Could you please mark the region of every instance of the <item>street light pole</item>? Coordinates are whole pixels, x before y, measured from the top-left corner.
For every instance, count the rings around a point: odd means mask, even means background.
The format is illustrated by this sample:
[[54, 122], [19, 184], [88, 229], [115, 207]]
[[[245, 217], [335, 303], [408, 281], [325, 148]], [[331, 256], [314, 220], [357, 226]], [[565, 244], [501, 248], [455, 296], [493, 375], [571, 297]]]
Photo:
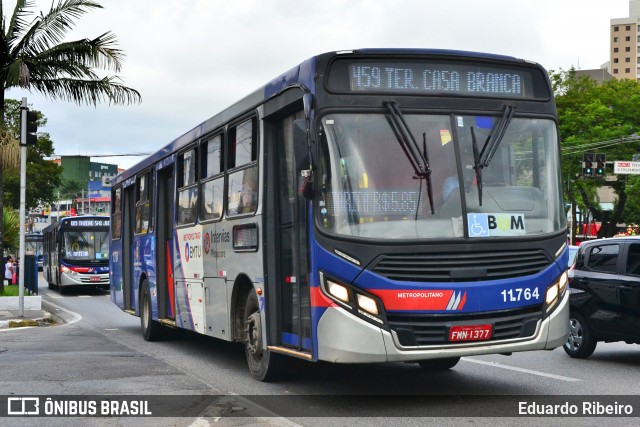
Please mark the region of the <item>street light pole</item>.
[[20, 147], [21, 153], [20, 176], [20, 198], [19, 221], [20, 228], [19, 241], [19, 260], [20, 264], [19, 273], [19, 317], [24, 317], [24, 281], [26, 265], [25, 258], [25, 227], [26, 195], [26, 172], [27, 150], [27, 98], [23, 96], [21, 107], [21, 126]]

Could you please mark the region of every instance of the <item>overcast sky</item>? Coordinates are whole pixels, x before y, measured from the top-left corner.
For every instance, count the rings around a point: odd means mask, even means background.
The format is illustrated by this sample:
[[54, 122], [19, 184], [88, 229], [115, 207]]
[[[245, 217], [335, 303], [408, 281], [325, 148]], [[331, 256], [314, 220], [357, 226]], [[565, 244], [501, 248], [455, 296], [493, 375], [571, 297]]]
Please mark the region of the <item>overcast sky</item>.
[[[113, 30], [127, 56], [121, 75], [123, 83], [141, 92], [142, 103], [129, 106], [89, 106], [49, 100], [34, 92], [12, 89], [6, 97], [17, 99], [27, 97], [29, 105], [45, 114], [49, 124], [39, 130], [50, 133], [57, 155], [97, 155], [153, 152], [283, 72], [315, 54], [336, 50], [383, 47], [408, 47], [468, 50], [510, 55], [538, 62], [548, 69], [598, 68], [609, 59], [609, 19], [628, 16], [628, 0], [253, 0], [96, 0], [105, 7], [82, 16], [69, 40], [95, 36]], [[128, 168], [143, 157], [124, 157], [93, 157], [92, 161], [116, 164]], [[47, 13], [53, 0], [36, 0], [37, 8]], [[5, 16], [11, 15], [15, 2], [3, 0]]]

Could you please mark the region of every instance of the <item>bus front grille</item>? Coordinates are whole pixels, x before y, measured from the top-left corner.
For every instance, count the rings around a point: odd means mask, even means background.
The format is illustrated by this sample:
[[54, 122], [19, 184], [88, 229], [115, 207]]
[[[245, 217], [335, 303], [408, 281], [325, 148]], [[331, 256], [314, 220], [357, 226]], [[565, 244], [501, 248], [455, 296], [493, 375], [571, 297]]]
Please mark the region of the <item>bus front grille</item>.
[[519, 277], [535, 274], [545, 269], [552, 261], [543, 250], [513, 250], [503, 251], [461, 253], [417, 253], [384, 255], [375, 262], [371, 268], [373, 272], [387, 278], [399, 281], [422, 282], [453, 282], [491, 280]]
[[541, 306], [527, 309], [486, 314], [487, 315], [447, 316], [405, 314], [387, 313], [387, 319], [391, 330], [396, 332], [400, 345], [408, 347], [449, 344], [449, 330], [450, 326], [467, 325], [484, 325], [489, 324], [493, 325], [491, 340], [479, 342], [482, 343], [512, 339], [532, 337], [536, 332], [538, 324], [542, 319]]

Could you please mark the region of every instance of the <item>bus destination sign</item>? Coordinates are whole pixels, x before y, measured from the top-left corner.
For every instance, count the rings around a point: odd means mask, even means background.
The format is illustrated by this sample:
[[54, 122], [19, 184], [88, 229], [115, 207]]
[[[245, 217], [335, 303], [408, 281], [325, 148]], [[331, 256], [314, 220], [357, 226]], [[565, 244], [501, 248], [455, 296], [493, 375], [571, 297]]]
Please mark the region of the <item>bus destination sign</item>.
[[110, 227], [110, 218], [107, 217], [103, 219], [94, 219], [78, 217], [75, 219], [69, 220], [64, 223], [67, 228], [82, 228], [105, 227]]
[[421, 62], [423, 63], [395, 62], [353, 62], [348, 65], [349, 81], [349, 90], [356, 92], [389, 93], [432, 94], [490, 97], [533, 98], [534, 94], [531, 71], [507, 67], [488, 66], [475, 64]]

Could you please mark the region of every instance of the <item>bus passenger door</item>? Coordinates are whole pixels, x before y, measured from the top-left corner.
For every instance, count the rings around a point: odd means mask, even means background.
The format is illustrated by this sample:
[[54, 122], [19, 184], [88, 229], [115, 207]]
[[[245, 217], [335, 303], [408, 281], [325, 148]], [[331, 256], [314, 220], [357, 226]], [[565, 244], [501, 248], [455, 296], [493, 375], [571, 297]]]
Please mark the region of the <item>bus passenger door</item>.
[[135, 209], [135, 186], [131, 185], [124, 188], [122, 205], [123, 213], [122, 237], [123, 251], [127, 256], [123, 256], [123, 269], [122, 273], [124, 310], [135, 311], [134, 303], [137, 299], [133, 297], [133, 292], [135, 288], [133, 285], [133, 272], [132, 263], [135, 255], [133, 245]]
[[157, 216], [156, 263], [158, 310], [158, 317], [161, 319], [175, 320], [175, 307], [173, 267], [173, 259], [171, 250], [173, 246], [174, 204], [175, 206], [174, 193], [174, 166], [171, 165], [158, 171], [157, 178], [157, 206], [156, 210]]
[[312, 352], [308, 255], [306, 199], [299, 193], [300, 175], [296, 165], [301, 160], [296, 158], [293, 142], [293, 120], [303, 117], [301, 112], [268, 123], [266, 137], [270, 139], [266, 144], [271, 153], [268, 157], [273, 159], [268, 170], [268, 202], [267, 213], [264, 217], [268, 237], [266, 254], [277, 256], [268, 256], [265, 262], [268, 270], [269, 283], [268, 292], [271, 296], [268, 309], [270, 319], [279, 319], [268, 323], [270, 340], [272, 344], [310, 355]]

